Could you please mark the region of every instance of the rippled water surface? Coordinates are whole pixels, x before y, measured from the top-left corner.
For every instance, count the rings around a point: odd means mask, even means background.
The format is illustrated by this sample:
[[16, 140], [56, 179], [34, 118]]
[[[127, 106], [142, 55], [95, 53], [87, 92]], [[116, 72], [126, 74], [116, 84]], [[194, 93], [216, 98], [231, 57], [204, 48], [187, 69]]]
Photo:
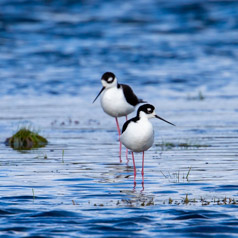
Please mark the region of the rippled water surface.
[[[135, 237], [153, 236], [158, 237], [236, 237], [238, 233], [238, 161], [238, 66], [238, 1], [157, 1], [153, 0], [121, 1], [54, 1], [0, 0], [0, 198], [0, 233], [2, 237]], [[177, 125], [173, 127], [154, 119], [155, 143], [151, 149], [145, 153], [145, 183], [143, 188], [141, 181], [141, 154], [136, 154], [137, 184], [133, 185], [133, 166], [130, 153], [128, 163], [123, 149], [123, 163], [118, 162], [119, 143], [114, 119], [104, 114], [98, 101], [91, 104], [101, 87], [100, 77], [106, 71], [113, 71], [121, 83], [128, 83], [141, 98], [155, 105], [158, 114]], [[23, 125], [39, 130], [50, 142], [46, 147], [36, 150], [19, 152], [5, 146], [4, 141]], [[120, 126], [125, 121], [121, 117]]]

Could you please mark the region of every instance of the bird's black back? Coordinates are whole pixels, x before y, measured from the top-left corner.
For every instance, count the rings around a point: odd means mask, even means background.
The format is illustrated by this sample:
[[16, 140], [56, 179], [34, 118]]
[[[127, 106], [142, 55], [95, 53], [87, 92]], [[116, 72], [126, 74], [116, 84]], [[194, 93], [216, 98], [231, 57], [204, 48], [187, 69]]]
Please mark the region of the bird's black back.
[[119, 89], [121, 86], [123, 91], [127, 102], [133, 106], [136, 106], [137, 104], [145, 102], [146, 101], [141, 100], [143, 99], [138, 99], [136, 95], [134, 93], [130, 86], [123, 84], [118, 84]]
[[122, 133], [125, 131], [130, 122], [135, 122], [139, 120], [139, 117], [137, 116], [133, 118], [132, 118], [124, 123], [122, 130]]

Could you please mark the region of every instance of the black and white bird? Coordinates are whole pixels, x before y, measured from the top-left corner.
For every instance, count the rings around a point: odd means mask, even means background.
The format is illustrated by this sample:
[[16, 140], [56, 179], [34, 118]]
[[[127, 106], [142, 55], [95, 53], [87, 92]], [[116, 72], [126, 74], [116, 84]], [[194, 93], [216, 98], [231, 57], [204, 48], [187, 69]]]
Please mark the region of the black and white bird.
[[141, 106], [140, 106], [137, 111], [137, 116], [125, 122], [122, 129], [122, 133], [120, 137], [120, 140], [124, 146], [132, 151], [132, 154], [134, 169], [134, 182], [135, 184], [136, 176], [136, 169], [134, 155], [133, 151], [134, 152], [143, 152], [142, 161], [142, 183], [144, 183], [144, 151], [148, 150], [153, 144], [154, 140], [154, 134], [153, 127], [149, 119], [153, 118], [157, 118], [166, 122], [174, 126], [176, 126], [174, 124], [162, 118], [155, 114], [155, 108], [153, 105], [149, 104], [145, 104]]
[[[104, 112], [113, 117], [116, 119], [117, 128], [119, 136], [121, 135], [119, 124], [117, 118], [120, 117], [125, 116], [127, 121], [127, 115], [134, 111], [137, 105], [144, 102], [143, 100], [138, 98], [134, 93], [130, 86], [123, 84], [119, 84], [117, 79], [115, 75], [111, 72], [107, 72], [103, 74], [101, 78], [101, 82], [103, 86], [101, 90], [96, 97], [93, 102], [93, 104], [102, 92], [101, 101], [101, 105], [104, 111]], [[121, 141], [120, 143], [120, 159], [121, 157]]]

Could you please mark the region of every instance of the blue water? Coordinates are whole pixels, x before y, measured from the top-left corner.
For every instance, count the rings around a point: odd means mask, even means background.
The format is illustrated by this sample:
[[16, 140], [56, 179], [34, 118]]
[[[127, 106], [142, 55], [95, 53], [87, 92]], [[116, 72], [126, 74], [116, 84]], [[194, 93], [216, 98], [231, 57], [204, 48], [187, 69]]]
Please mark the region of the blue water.
[[[141, 0], [121, 1], [25, 0], [0, 0], [0, 225], [0, 237], [175, 237], [238, 237], [238, 186], [237, 160], [238, 156], [238, 79], [238, 1], [171, 1]], [[133, 169], [131, 158], [127, 165], [125, 158], [119, 163], [117, 134], [114, 120], [103, 113], [98, 102], [91, 104], [101, 87], [100, 78], [105, 71], [112, 71], [117, 75], [119, 82], [130, 84], [140, 97], [154, 104], [159, 115], [176, 124], [176, 128], [154, 121], [155, 135], [155, 144], [145, 155], [145, 184], [143, 189], [141, 182], [141, 155], [136, 153], [137, 175], [137, 185], [133, 189]], [[27, 125], [37, 129], [51, 142], [45, 148], [24, 152], [13, 151], [2, 142], [22, 125]]]
[[181, 91], [185, 91], [204, 86], [210, 90], [216, 90], [229, 85], [238, 84], [236, 79], [238, 72], [237, 62], [238, 52], [238, 1], [177, 1], [133, 0], [124, 2], [118, 1], [51, 1], [16, 1], [0, 0], [1, 13], [0, 18], [0, 78], [1, 82], [0, 95], [11, 94], [31, 95], [54, 94], [63, 94], [78, 95], [82, 87], [91, 87], [97, 84], [102, 74], [106, 71], [113, 71], [122, 81], [135, 85], [151, 85]]

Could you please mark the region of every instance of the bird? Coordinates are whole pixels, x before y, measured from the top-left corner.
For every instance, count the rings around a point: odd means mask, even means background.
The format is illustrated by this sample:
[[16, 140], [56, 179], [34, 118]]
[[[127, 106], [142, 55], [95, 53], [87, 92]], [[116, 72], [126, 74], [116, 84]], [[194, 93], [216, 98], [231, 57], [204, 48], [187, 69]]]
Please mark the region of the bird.
[[[145, 103], [145, 101], [141, 99], [138, 98], [134, 93], [130, 86], [129, 86], [125, 84], [119, 84], [117, 78], [114, 73], [110, 72], [105, 72], [102, 76], [101, 78], [102, 88], [96, 97], [93, 102], [94, 103], [101, 94], [101, 105], [104, 112], [110, 116], [115, 118], [118, 132], [120, 138], [121, 133], [120, 131], [120, 127], [118, 121], [118, 117], [122, 117], [125, 116], [127, 121], [127, 115], [133, 112], [138, 104], [143, 103]], [[119, 151], [120, 163], [121, 161], [121, 149], [122, 145], [120, 140], [120, 153]], [[127, 151], [126, 153], [126, 158], [127, 156]]]
[[122, 128], [122, 133], [120, 137], [120, 140], [124, 146], [128, 149], [132, 151], [132, 155], [134, 170], [134, 184], [136, 184], [136, 169], [134, 156], [134, 152], [141, 152], [143, 153], [142, 158], [142, 172], [141, 170], [142, 178], [142, 184], [144, 184], [144, 152], [148, 150], [153, 144], [154, 140], [154, 133], [153, 126], [149, 120], [149, 119], [154, 118], [160, 119], [161, 120], [174, 126], [176, 126], [174, 124], [168, 121], [157, 115], [156, 115], [154, 106], [150, 104], [143, 104], [138, 108], [136, 117], [133, 118], [125, 122]]

